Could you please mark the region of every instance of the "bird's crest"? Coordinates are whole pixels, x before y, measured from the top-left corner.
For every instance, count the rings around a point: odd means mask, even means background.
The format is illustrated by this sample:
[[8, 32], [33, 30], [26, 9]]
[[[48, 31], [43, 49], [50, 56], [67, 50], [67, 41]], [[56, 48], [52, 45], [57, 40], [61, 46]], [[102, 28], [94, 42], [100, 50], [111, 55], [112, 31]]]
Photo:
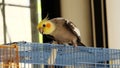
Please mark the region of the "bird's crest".
[[45, 22], [49, 20], [48, 15], [48, 13], [45, 18], [42, 20], [40, 22], [37, 27], [38, 30], [41, 25], [40, 24]]
[[40, 22], [43, 22], [48, 21], [49, 17], [48, 19], [48, 13], [45, 18]]

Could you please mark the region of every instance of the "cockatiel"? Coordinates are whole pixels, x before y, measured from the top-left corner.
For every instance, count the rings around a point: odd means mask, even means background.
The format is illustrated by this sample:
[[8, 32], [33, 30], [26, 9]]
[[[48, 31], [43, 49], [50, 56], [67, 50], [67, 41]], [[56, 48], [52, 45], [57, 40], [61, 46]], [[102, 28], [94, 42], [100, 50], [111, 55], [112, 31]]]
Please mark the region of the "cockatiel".
[[60, 17], [56, 18], [54, 18], [49, 20], [46, 18], [41, 21], [38, 25], [37, 28], [38, 29], [40, 33], [44, 35], [44, 34], [53, 36], [55, 40], [55, 42], [56, 40], [58, 44], [65, 44], [74, 45], [75, 47], [78, 46], [85, 46], [82, 42], [81, 44], [80, 32], [78, 28], [70, 21]]

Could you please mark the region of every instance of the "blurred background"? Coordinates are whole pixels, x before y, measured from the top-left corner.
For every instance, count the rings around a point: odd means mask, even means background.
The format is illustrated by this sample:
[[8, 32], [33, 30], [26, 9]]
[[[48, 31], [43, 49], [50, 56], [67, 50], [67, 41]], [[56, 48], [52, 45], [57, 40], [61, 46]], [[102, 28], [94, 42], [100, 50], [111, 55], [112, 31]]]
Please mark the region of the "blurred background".
[[23, 41], [32, 42], [43, 42], [42, 37], [36, 28], [37, 24], [39, 23], [41, 19], [45, 18], [48, 13], [49, 17], [48, 15], [49, 19], [57, 17], [62, 17], [70, 20], [78, 26], [80, 30], [81, 34], [81, 38], [83, 43], [88, 46], [98, 47], [113, 48], [119, 48], [120, 46], [120, 6], [120, 0], [0, 0], [0, 44], [8, 43], [13, 42]]

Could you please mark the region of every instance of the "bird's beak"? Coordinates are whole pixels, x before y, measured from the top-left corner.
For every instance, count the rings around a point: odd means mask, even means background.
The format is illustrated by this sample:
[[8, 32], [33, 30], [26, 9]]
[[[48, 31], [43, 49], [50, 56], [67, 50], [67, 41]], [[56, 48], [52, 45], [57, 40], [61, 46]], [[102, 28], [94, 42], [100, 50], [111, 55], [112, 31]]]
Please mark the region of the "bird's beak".
[[42, 35], [44, 32], [43, 28], [39, 28], [39, 31]]

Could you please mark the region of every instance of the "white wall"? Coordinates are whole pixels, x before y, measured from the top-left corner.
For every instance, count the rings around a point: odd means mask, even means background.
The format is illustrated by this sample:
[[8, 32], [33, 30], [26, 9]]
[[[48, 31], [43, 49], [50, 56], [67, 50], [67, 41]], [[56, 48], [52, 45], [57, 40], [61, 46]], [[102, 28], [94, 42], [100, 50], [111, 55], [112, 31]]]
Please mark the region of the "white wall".
[[107, 23], [108, 27], [108, 40], [109, 48], [115, 48], [120, 49], [120, 0], [106, 0], [107, 8], [107, 21], [108, 25]]
[[80, 29], [82, 42], [86, 45], [92, 45], [92, 36], [91, 32], [92, 34], [91, 27], [91, 17], [90, 13], [91, 15], [90, 10], [90, 0], [61, 0], [61, 7], [62, 17], [66, 18], [74, 22], [79, 28]]

